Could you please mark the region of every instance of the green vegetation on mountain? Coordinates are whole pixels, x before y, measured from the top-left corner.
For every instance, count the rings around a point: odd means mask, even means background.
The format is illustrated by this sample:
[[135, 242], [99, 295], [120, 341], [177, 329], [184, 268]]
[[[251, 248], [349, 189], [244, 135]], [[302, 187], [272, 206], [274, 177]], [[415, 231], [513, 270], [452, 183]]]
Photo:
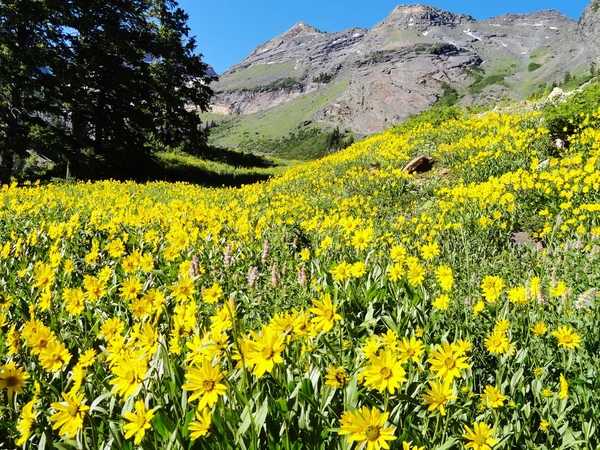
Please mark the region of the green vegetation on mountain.
[[261, 112], [243, 116], [222, 116], [211, 114], [202, 114], [203, 120], [217, 120], [220, 124], [212, 130], [208, 141], [213, 145], [245, 149], [254, 147], [253, 142], [259, 140], [284, 138], [291, 132], [295, 133], [304, 123], [313, 121], [315, 114], [340, 95], [348, 86], [348, 79], [337, 79], [325, 85], [316, 91], [304, 94], [289, 102], [266, 110]]

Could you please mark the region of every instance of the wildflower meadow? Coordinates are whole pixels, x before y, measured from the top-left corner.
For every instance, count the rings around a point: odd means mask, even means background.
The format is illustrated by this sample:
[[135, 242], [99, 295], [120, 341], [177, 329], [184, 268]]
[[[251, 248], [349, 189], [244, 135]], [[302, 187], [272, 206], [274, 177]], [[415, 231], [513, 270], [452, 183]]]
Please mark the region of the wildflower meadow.
[[[187, 184], [102, 182], [2, 186], [0, 198], [0, 448], [173, 449], [383, 449], [424, 450], [477, 449], [594, 449], [599, 447], [600, 385], [598, 289], [600, 285], [600, 109], [574, 117], [566, 144], [558, 149], [541, 113], [533, 110], [466, 115], [440, 124], [420, 123], [387, 131], [320, 160], [296, 166], [271, 180], [238, 188], [207, 189]], [[437, 161], [431, 172], [408, 174], [402, 168], [419, 154], [431, 156]]]

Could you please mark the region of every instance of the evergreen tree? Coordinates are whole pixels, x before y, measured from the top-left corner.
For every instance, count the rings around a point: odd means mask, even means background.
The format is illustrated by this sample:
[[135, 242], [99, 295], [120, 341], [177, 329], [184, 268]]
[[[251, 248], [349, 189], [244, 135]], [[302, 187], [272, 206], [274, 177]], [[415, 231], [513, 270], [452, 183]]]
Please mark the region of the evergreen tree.
[[213, 80], [206, 76], [208, 65], [201, 61], [202, 54], [196, 54], [196, 39], [190, 36], [190, 30], [187, 24], [189, 17], [177, 4], [175, 0], [153, 0], [154, 6], [152, 12], [156, 24], [157, 46], [151, 68], [157, 90], [153, 106], [155, 127], [160, 141], [169, 146], [182, 146], [185, 151], [196, 154], [206, 142], [208, 125], [202, 130], [198, 111], [207, 111], [212, 91], [206, 84]]
[[75, 175], [91, 176], [91, 173], [81, 172], [90, 164], [89, 157], [93, 155], [91, 166], [103, 168], [98, 175], [109, 176], [120, 176], [122, 171], [128, 171], [148, 156], [147, 135], [152, 129], [152, 95], [154, 85], [146, 55], [155, 47], [155, 38], [148, 20], [149, 8], [147, 0], [67, 0], [70, 10], [63, 25], [72, 30], [68, 37], [69, 44], [59, 76], [63, 82], [64, 96], [67, 102], [72, 133], [65, 157], [73, 164]]
[[50, 116], [55, 117], [60, 114], [60, 102], [57, 89], [60, 83], [54, 72], [63, 37], [61, 28], [54, 25], [59, 19], [61, 2], [54, 0], [2, 0], [0, 4], [0, 183], [5, 184], [10, 182], [15, 160], [24, 157], [32, 147], [49, 148], [60, 139], [61, 129], [55, 125], [55, 121], [46, 120]]
[[75, 175], [81, 177], [127, 177], [135, 174], [132, 169], [143, 171], [152, 151], [163, 146], [176, 146], [190, 151], [206, 140], [197, 111], [206, 110], [212, 93], [208, 85], [212, 79], [205, 76], [207, 67], [196, 52], [196, 43], [186, 24], [188, 18], [174, 0], [1, 0], [0, 5], [0, 183], [9, 182], [15, 159], [33, 150], [58, 150]]
[[339, 127], [336, 127], [328, 136], [327, 142], [327, 146], [329, 151], [332, 152], [340, 150], [341, 144], [342, 135], [339, 129]]

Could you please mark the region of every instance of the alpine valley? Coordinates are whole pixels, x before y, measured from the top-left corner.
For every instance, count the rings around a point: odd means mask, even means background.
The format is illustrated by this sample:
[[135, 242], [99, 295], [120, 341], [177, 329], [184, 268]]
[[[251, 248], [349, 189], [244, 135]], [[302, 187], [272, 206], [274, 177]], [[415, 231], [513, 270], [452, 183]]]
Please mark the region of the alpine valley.
[[370, 29], [355, 28], [333, 33], [325, 32], [301, 22], [283, 34], [259, 46], [244, 60], [225, 71], [213, 86], [212, 112], [203, 117], [218, 127], [212, 133], [215, 144], [240, 148], [249, 138], [279, 138], [307, 127], [331, 128], [339, 126], [361, 136], [381, 131], [431, 107], [438, 102], [459, 102], [463, 106], [490, 104], [504, 100], [526, 99], [570, 80], [573, 85], [584, 83], [600, 59], [600, 0], [593, 0], [578, 22], [554, 10], [546, 10], [524, 15], [510, 14], [479, 21], [468, 15], [449, 12], [422, 5], [400, 5], [390, 15]]

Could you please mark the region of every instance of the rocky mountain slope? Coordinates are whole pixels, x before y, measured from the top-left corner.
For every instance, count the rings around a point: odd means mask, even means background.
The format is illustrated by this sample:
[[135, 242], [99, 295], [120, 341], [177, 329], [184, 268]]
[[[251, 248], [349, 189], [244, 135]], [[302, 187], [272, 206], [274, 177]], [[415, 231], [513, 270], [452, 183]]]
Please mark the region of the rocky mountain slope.
[[579, 23], [556, 11], [550, 10], [524, 15], [508, 14], [479, 22], [469, 15], [453, 13], [422, 5], [402, 5], [395, 8], [388, 17], [370, 29], [356, 28], [334, 33], [324, 32], [304, 23], [299, 23], [285, 33], [258, 47], [243, 61], [227, 70], [213, 87], [216, 93], [212, 103], [213, 113], [234, 119], [229, 134], [284, 133], [310, 123], [318, 123], [328, 126], [340, 125], [360, 134], [377, 132], [433, 105], [446, 93], [456, 91], [464, 104], [486, 103], [508, 97], [513, 99], [524, 98], [552, 83], [562, 81], [569, 70], [569, 76], [583, 77], [600, 58], [600, 0], [592, 0]]

